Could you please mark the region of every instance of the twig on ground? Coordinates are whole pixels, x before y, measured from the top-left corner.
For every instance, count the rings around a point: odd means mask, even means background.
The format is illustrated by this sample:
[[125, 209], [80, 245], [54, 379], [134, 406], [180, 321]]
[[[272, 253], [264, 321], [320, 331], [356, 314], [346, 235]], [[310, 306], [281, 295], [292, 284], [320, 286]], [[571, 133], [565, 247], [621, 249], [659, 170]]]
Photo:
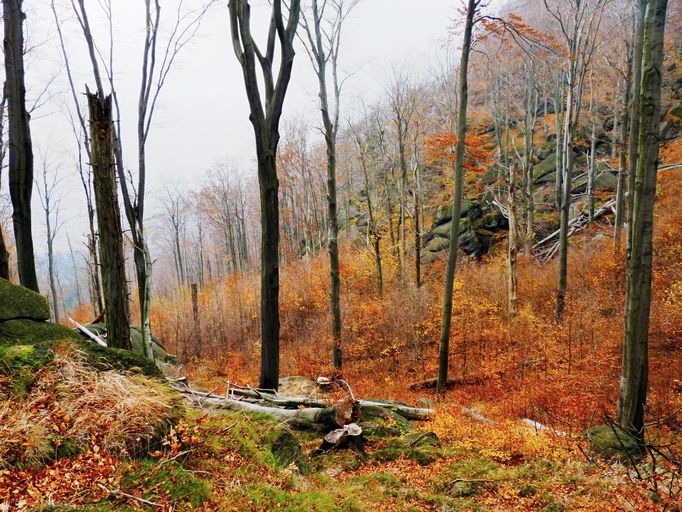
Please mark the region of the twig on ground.
[[120, 490], [111, 490], [106, 487], [100, 483], [98, 486], [112, 496], [116, 496], [120, 495], [147, 505], [161, 508], [163, 505], [138, 497]]

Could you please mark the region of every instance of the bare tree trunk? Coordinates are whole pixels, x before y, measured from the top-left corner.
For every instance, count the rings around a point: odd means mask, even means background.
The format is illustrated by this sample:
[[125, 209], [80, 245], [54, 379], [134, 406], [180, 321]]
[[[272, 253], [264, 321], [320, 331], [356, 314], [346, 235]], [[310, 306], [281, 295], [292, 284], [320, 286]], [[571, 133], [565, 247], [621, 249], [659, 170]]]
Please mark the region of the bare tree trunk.
[[193, 320], [194, 338], [196, 342], [198, 350], [195, 350], [194, 353], [197, 354], [202, 355], [202, 343], [200, 321], [199, 313], [198, 292], [198, 287], [196, 283], [191, 283], [191, 294], [192, 312]]
[[555, 208], [560, 212], [562, 201], [562, 187], [563, 143], [563, 121], [562, 117], [564, 113], [564, 103], [563, 99], [564, 79], [563, 74], [558, 73], [555, 83], [554, 100], [556, 138], [556, 151], [555, 155], [556, 159], [555, 180]]
[[468, 68], [475, 14], [482, 0], [468, 0], [462, 52], [460, 64], [459, 91], [460, 102], [458, 115], [456, 155], [454, 185], [454, 195], [447, 268], [444, 295], [444, 300], [439, 353], [439, 369], [437, 385], [437, 393], [445, 394], [448, 377], [449, 348], [452, 314], [452, 306], [457, 257], [459, 246], [459, 229], [463, 192], [465, 139], [467, 131], [468, 81]]
[[633, 55], [632, 98], [630, 116], [631, 124], [629, 138], [629, 149], [630, 153], [627, 195], [628, 197], [627, 220], [628, 232], [626, 248], [626, 255], [629, 260], [631, 253], [634, 201], [634, 189], [639, 157], [640, 117], [640, 99], [644, 30], [644, 18], [648, 0], [639, 0], [635, 9], [635, 33]]
[[[4, 167], [5, 157], [6, 152], [5, 147], [2, 143], [5, 139], [4, 138], [5, 129], [4, 120], [7, 101], [3, 90], [2, 99], [0, 103], [0, 189], [2, 189], [2, 171]], [[10, 276], [9, 269], [9, 250], [8, 252], [4, 236], [3, 226], [0, 225], [0, 278], [9, 280]]]
[[93, 94], [87, 93], [90, 118], [91, 152], [91, 163], [93, 171], [95, 197], [100, 243], [100, 257], [102, 271], [108, 344], [111, 347], [131, 350], [127, 288], [123, 244], [113, 159], [113, 126], [110, 96], [102, 97], [99, 93]]
[[2, 226], [0, 226], [0, 278], [4, 279], [9, 280], [10, 276], [9, 271], [9, 254], [7, 250], [4, 238], [4, 234]]
[[524, 252], [529, 259], [532, 255], [531, 250], [535, 234], [534, 229], [535, 207], [533, 189], [533, 165], [532, 165], [534, 150], [533, 140], [534, 132], [537, 120], [538, 100], [538, 94], [535, 73], [534, 69], [530, 68], [526, 70], [525, 99], [524, 132], [524, 175], [523, 180], [526, 211], [526, 231], [524, 239]]
[[620, 251], [625, 212], [625, 194], [627, 170], [628, 138], [630, 126], [630, 120], [629, 113], [633, 100], [632, 95], [633, 49], [630, 43], [626, 43], [627, 61], [627, 67], [625, 77], [625, 88], [623, 94], [623, 100], [620, 125], [619, 150], [619, 166], [616, 197], [616, 211], [614, 225], [614, 247], [615, 251]]
[[[234, 51], [242, 69], [244, 82], [250, 109], [250, 120], [253, 126], [256, 143], [261, 215], [261, 370], [259, 388], [277, 389], [279, 381], [279, 216], [278, 192], [279, 184], [277, 175], [276, 160], [279, 137], [279, 126], [284, 100], [290, 80], [295, 52], [293, 45], [300, 14], [300, 0], [290, 0], [286, 25], [283, 17], [281, 0], [273, 0], [266, 53], [257, 48], [251, 33], [250, 14], [251, 7], [248, 0], [229, 0], [231, 34]], [[278, 41], [280, 49], [279, 71], [276, 80], [273, 74], [274, 52]], [[256, 62], [260, 64], [265, 91], [265, 102], [261, 97], [259, 82], [256, 70]]]
[[632, 251], [627, 270], [627, 301], [621, 383], [618, 404], [618, 421], [620, 426], [644, 445], [644, 419], [648, 380], [648, 341], [651, 293], [652, 261], [652, 245], [657, 173], [659, 153], [659, 125], [661, 117], [661, 87], [663, 72], [664, 37], [667, 0], [649, 0], [645, 14], [640, 97], [639, 154], [633, 200]]
[[415, 161], [413, 171], [413, 178], [414, 186], [413, 197], [414, 201], [413, 205], [414, 209], [413, 216], [414, 243], [415, 247], [415, 284], [418, 289], [422, 286], [421, 275], [421, 248], [420, 215], [420, 210], [421, 206], [420, 202], [421, 198], [420, 189], [420, 166], [415, 154]]
[[73, 271], [76, 290], [76, 294], [78, 303], [78, 306], [81, 306], [83, 302], [83, 299], [80, 286], [80, 281], [77, 268], [75, 254], [73, 250], [71, 242], [67, 231], [67, 241], [69, 249], [72, 265]]
[[8, 102], [9, 138], [9, 187], [13, 210], [13, 222], [19, 278], [21, 285], [38, 292], [39, 288], [36, 274], [32, 233], [31, 204], [33, 181], [33, 155], [29, 115], [26, 108], [26, 97], [24, 63], [24, 47], [23, 22], [25, 15], [22, 11], [22, 0], [3, 0], [4, 38], [5, 69], [6, 77], [4, 94]]
[[518, 248], [517, 233], [516, 202], [516, 169], [512, 163], [509, 167], [508, 197], [507, 201], [509, 212], [508, 252], [507, 259], [508, 315], [511, 319], [516, 315], [517, 307], [517, 252]]

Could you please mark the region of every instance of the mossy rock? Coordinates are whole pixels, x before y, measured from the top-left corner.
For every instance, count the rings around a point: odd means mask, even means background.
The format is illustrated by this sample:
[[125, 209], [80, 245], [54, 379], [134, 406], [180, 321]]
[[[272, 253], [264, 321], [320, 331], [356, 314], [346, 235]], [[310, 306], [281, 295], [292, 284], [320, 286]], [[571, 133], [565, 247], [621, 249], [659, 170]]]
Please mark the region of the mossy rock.
[[12, 283], [7, 280], [0, 278], [0, 322], [8, 320], [23, 319], [42, 321], [50, 319], [50, 313], [47, 301], [43, 296], [27, 288]]
[[495, 209], [488, 212], [474, 222], [472, 225], [477, 231], [482, 229], [491, 231], [506, 228], [508, 223], [501, 211], [497, 209]]
[[[460, 212], [460, 216], [463, 217], [478, 218], [481, 213], [480, 203], [477, 201], [473, 201], [463, 196]], [[442, 205], [437, 207], [434, 224], [438, 225], [451, 222], [454, 205], [452, 203], [447, 205]]]
[[50, 361], [54, 353], [53, 348], [56, 341], [70, 341], [76, 343], [79, 349], [83, 351], [92, 365], [101, 370], [114, 369], [120, 371], [135, 369], [148, 376], [161, 377], [161, 373], [155, 365], [143, 356], [130, 351], [102, 347], [90, 341], [86, 341], [76, 332], [63, 326], [46, 322], [39, 322], [28, 320], [13, 320], [0, 323], [0, 371], [11, 373], [17, 373], [24, 369], [35, 372]]
[[617, 427], [612, 427], [608, 425], [601, 425], [590, 429], [586, 433], [590, 443], [590, 447], [593, 452], [607, 459], [618, 459], [622, 461], [626, 461], [632, 459], [636, 460], [641, 458], [643, 454], [642, 449], [636, 439], [621, 430]]
[[390, 439], [378, 450], [374, 454], [375, 459], [382, 461], [390, 461], [395, 460], [403, 456], [416, 461], [419, 465], [426, 465], [430, 464], [442, 456], [441, 448], [441, 443], [436, 434], [429, 432], [413, 432], [394, 439]]
[[[162, 342], [152, 335], [152, 346], [155, 360], [170, 364], [178, 364], [178, 357], [170, 354], [166, 351]], [[142, 333], [139, 327], [131, 326], [130, 330], [132, 351], [137, 354], [144, 356], [145, 353]], [[94, 333], [101, 336], [106, 334], [106, 325], [102, 323], [95, 323], [85, 326]]]
[[428, 241], [425, 247], [426, 251], [436, 253], [443, 251], [449, 248], [450, 243], [448, 238], [441, 236], [437, 236]]
[[533, 167], [533, 179], [535, 183], [539, 183], [540, 179], [552, 173], [556, 170], [556, 152], [552, 152], [547, 156], [543, 160]]
[[88, 341], [79, 340], [78, 346], [86, 353], [89, 362], [96, 368], [103, 371], [113, 369], [119, 371], [138, 371], [147, 376], [162, 378], [162, 374], [153, 362], [142, 355], [135, 352], [121, 349], [103, 347], [92, 342]]
[[61, 325], [42, 321], [36, 321], [28, 319], [17, 319], [6, 321], [0, 323], [0, 343], [9, 344], [33, 344], [39, 342], [65, 340], [79, 340], [82, 338], [74, 331]]
[[363, 406], [361, 410], [361, 416], [359, 424], [362, 429], [365, 436], [382, 438], [402, 435], [412, 430], [413, 426], [410, 421], [394, 412], [378, 406]]
[[289, 429], [283, 428], [271, 443], [270, 448], [278, 466], [282, 468], [286, 468], [294, 464], [301, 474], [306, 474], [310, 471], [307, 459], [303, 452], [298, 439]]
[[670, 113], [676, 117], [682, 119], [682, 103], [676, 106], [672, 108], [671, 107]]

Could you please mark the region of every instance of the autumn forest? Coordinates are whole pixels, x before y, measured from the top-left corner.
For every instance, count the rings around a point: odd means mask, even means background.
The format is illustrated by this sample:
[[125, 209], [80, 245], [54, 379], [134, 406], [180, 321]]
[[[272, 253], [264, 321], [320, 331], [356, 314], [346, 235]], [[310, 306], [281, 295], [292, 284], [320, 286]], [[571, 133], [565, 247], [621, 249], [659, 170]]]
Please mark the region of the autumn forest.
[[371, 0], [2, 0], [4, 79], [0, 109], [0, 512], [211, 511], [681, 511], [682, 497], [682, 2], [675, 0], [438, 0], [427, 2]]

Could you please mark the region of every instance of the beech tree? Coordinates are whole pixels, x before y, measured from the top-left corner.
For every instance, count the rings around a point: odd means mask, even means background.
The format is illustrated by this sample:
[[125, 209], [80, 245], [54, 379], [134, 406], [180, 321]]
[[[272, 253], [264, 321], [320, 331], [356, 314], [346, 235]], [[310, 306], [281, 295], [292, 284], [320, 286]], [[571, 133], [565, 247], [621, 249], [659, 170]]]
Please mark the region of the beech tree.
[[[250, 109], [250, 118], [255, 136], [261, 208], [261, 366], [259, 387], [266, 389], [277, 389], [279, 380], [279, 216], [277, 164], [277, 150], [280, 137], [279, 128], [283, 105], [290, 80], [295, 54], [293, 44], [300, 17], [300, 0], [291, 0], [288, 7], [288, 18], [285, 22], [281, 0], [273, 0], [265, 53], [258, 47], [251, 34], [251, 6], [248, 0], [230, 0], [228, 4], [233, 48], [242, 69], [245, 87]], [[273, 68], [277, 45], [279, 48], [279, 69], [275, 75]], [[256, 66], [260, 65], [265, 94], [263, 99]]]
[[[340, 296], [340, 279], [338, 238], [339, 228], [337, 208], [337, 152], [336, 147], [340, 110], [340, 98], [343, 82], [339, 79], [338, 66], [344, 21], [360, 0], [320, 0], [312, 0], [309, 15], [304, 8], [301, 14], [303, 28], [307, 37], [306, 47], [318, 80], [320, 108], [327, 154], [327, 163], [328, 245], [330, 264], [330, 295], [332, 350], [332, 362], [335, 369], [340, 370], [342, 366], [342, 326]], [[331, 72], [331, 92], [329, 89], [328, 76]]]
[[57, 288], [56, 273], [54, 257], [54, 243], [56, 236], [62, 225], [62, 223], [59, 218], [62, 196], [58, 189], [60, 179], [58, 176], [58, 169], [51, 169], [48, 164], [48, 154], [46, 150], [42, 156], [42, 169], [40, 175], [40, 181], [36, 180], [37, 189], [44, 215], [46, 231], [46, 241], [48, 261], [48, 279], [50, 290], [51, 305], [54, 322], [58, 323], [60, 319], [59, 312], [60, 303]]
[[463, 191], [465, 141], [467, 130], [468, 83], [468, 67], [473, 37], [473, 30], [476, 19], [476, 14], [484, 0], [468, 0], [467, 7], [459, 74], [459, 107], [457, 121], [457, 137], [455, 155], [454, 197], [452, 207], [452, 216], [445, 286], [440, 339], [439, 360], [439, 368], [437, 384], [437, 391], [440, 395], [445, 392], [448, 378], [449, 346], [452, 316], [452, 306], [458, 249], [459, 229]]
[[568, 271], [568, 236], [570, 217], [571, 196], [575, 163], [574, 144], [582, 110], [586, 74], [595, 51], [603, 36], [601, 30], [604, 8], [610, 0], [597, 0], [591, 1], [573, 0], [550, 5], [550, 0], [544, 0], [546, 10], [557, 23], [567, 52], [565, 56], [566, 66], [565, 74], [566, 96], [562, 144], [560, 225], [559, 244], [559, 272], [556, 299], [555, 316], [557, 321], [561, 321], [564, 313]]
[[26, 16], [22, 10], [23, 0], [3, 0], [5, 76], [4, 92], [8, 106], [9, 166], [9, 185], [13, 211], [13, 223], [19, 279], [22, 285], [35, 291], [39, 291], [35, 265], [32, 231], [31, 202], [33, 186], [33, 154], [29, 114], [26, 107], [26, 96], [24, 62], [24, 45], [23, 22]]
[[647, 0], [641, 63], [641, 81], [639, 101], [639, 132], [637, 169], [635, 177], [632, 210], [631, 252], [627, 267], [627, 293], [625, 313], [625, 330], [623, 350], [621, 383], [618, 404], [618, 422], [621, 428], [644, 444], [644, 419], [648, 382], [648, 344], [652, 279], [654, 210], [659, 159], [661, 104], [661, 88], [663, 72], [664, 41], [667, 0]]

